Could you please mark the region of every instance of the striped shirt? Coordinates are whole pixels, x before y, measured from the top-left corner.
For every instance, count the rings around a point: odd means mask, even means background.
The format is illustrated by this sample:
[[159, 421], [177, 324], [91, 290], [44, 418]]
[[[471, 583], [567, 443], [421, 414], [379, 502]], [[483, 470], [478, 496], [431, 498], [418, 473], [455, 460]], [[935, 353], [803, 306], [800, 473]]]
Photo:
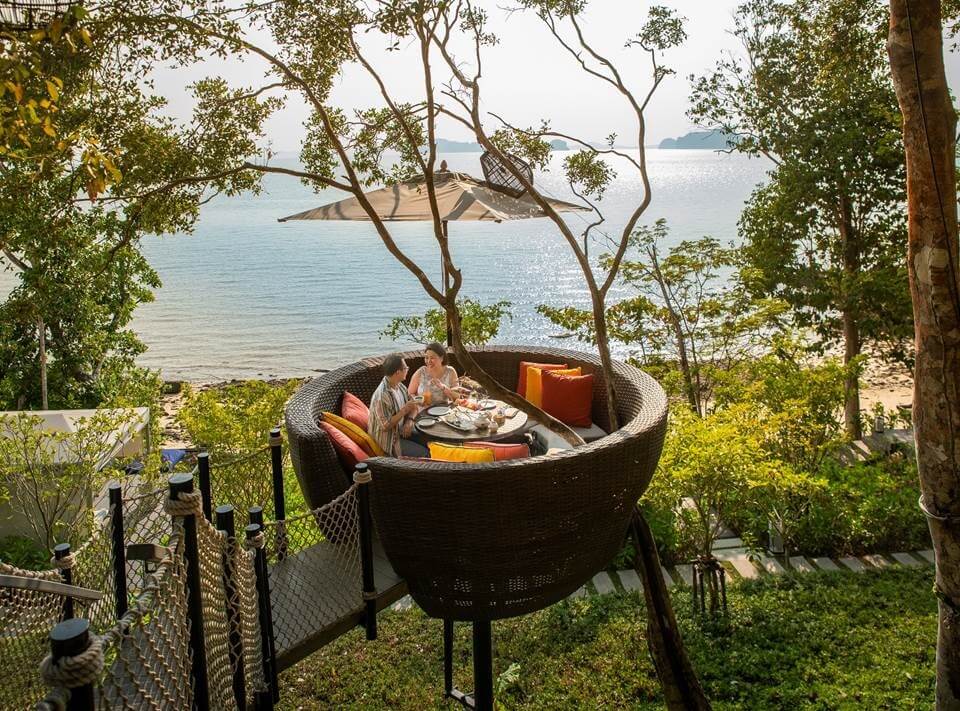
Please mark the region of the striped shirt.
[[381, 447], [388, 456], [401, 457], [400, 438], [402, 421], [392, 428], [388, 430], [388, 423], [398, 412], [400, 408], [411, 399], [406, 387], [402, 382], [391, 388], [385, 376], [382, 381], [372, 395], [369, 411], [368, 433]]

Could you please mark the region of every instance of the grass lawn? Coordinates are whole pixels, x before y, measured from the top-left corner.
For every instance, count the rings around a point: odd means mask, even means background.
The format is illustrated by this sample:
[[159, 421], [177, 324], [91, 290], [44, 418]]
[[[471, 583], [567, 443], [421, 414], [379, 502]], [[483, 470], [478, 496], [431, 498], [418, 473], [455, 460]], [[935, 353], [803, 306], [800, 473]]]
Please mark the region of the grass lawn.
[[[674, 603], [689, 651], [715, 709], [901, 709], [930, 708], [933, 701], [936, 624], [936, 605], [932, 590], [933, 568], [860, 573], [822, 573], [771, 577], [738, 584], [731, 590], [729, 624], [703, 625], [692, 619], [688, 589], [675, 590]], [[495, 682], [502, 709], [661, 709], [659, 686], [646, 649], [644, 604], [638, 594], [618, 594], [561, 603], [533, 615], [494, 623]], [[442, 625], [414, 610], [381, 615], [379, 640], [366, 643], [357, 630], [281, 675], [282, 709], [452, 709], [460, 707], [442, 699]], [[458, 624], [455, 660], [457, 686], [467, 691], [472, 687], [469, 626]]]

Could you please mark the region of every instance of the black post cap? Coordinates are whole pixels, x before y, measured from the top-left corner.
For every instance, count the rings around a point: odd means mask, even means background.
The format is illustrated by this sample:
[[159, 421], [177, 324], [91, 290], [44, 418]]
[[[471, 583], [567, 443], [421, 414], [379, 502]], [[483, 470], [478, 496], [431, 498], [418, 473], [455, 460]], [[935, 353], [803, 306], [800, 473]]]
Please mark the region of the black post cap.
[[253, 506], [248, 509], [248, 518], [251, 523], [262, 524], [264, 520], [263, 513], [263, 508], [260, 506]]
[[215, 517], [217, 528], [228, 532], [231, 537], [235, 528], [234, 515], [235, 510], [232, 505], [227, 504], [219, 506], [215, 509]]
[[171, 476], [168, 480], [170, 497], [175, 498], [178, 493], [182, 492], [191, 493], [194, 489], [194, 483], [192, 474], [186, 473], [182, 473]]
[[69, 554], [71, 550], [71, 546], [70, 543], [60, 543], [55, 545], [54, 552], [55, 558], [59, 559]]
[[90, 643], [89, 626], [89, 621], [80, 617], [59, 622], [50, 633], [51, 653], [55, 659], [70, 656], [75, 656], [83, 652], [88, 648]]
[[261, 529], [261, 525], [256, 523], [250, 523], [245, 528], [245, 534], [247, 539], [250, 539], [254, 537], [259, 533]]

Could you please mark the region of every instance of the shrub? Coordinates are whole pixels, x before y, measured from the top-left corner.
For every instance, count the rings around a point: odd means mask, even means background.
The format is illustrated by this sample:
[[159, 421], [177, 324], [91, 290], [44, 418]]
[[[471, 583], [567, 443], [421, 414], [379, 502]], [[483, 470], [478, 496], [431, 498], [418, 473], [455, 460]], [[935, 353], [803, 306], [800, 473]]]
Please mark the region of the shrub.
[[[684, 408], [676, 408], [671, 415], [670, 427], [657, 472], [643, 500], [658, 511], [673, 511], [674, 532], [678, 557], [709, 556], [724, 523], [741, 510], [750, 510], [757, 505], [760, 490], [770, 478], [769, 470], [776, 464], [763, 447], [764, 435], [760, 413], [749, 406], [738, 405], [725, 408], [703, 418]], [[669, 521], [669, 516], [660, 516], [662, 526]]]
[[92, 499], [113, 475], [115, 470], [102, 467], [103, 459], [116, 447], [117, 431], [129, 426], [130, 411], [111, 412], [100, 410], [91, 417], [77, 420], [71, 432], [44, 430], [42, 418], [26, 413], [0, 416], [0, 498], [5, 499], [12, 510], [30, 529], [29, 538], [48, 551], [60, 540], [77, 544], [88, 536], [93, 524]]
[[[270, 458], [267, 450], [269, 431], [282, 423], [284, 405], [300, 383], [292, 380], [278, 385], [260, 381], [246, 381], [199, 392], [187, 387], [184, 394], [185, 402], [178, 416], [190, 438], [196, 445], [207, 448], [211, 456], [211, 476], [214, 501], [218, 504], [232, 504], [242, 512], [252, 506], [263, 506], [268, 518], [274, 518]], [[303, 499], [289, 460], [288, 452], [285, 446], [284, 479], [288, 515], [293, 515], [303, 509]]]
[[[800, 554], [834, 556], [883, 551], [891, 552], [929, 547], [930, 541], [926, 523], [917, 505], [919, 493], [915, 463], [899, 454], [880, 461], [859, 463], [849, 467], [828, 459], [820, 468], [817, 489], [805, 493], [809, 496], [809, 504], [797, 512], [792, 528], [784, 537], [785, 545]], [[740, 513], [732, 522], [749, 540], [765, 541], [766, 517]]]

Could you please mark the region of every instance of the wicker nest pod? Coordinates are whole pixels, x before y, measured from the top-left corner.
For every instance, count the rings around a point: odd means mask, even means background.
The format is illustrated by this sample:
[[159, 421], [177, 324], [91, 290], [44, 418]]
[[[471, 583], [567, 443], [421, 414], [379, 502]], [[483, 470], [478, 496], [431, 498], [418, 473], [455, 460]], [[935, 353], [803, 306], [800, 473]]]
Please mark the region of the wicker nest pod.
[[[405, 579], [414, 600], [430, 616], [463, 621], [492, 620], [533, 612], [568, 596], [610, 562], [622, 545], [634, 506], [652, 477], [662, 450], [668, 405], [664, 391], [651, 377], [630, 366], [616, 361], [613, 371], [622, 427], [603, 438], [578, 448], [525, 459], [479, 464], [458, 464], [377, 457], [366, 460], [372, 473], [372, 508], [377, 534], [395, 571]], [[348, 488], [351, 476], [341, 467], [330, 440], [317, 424], [321, 411], [338, 409], [345, 389], [368, 401], [381, 379], [382, 358], [370, 358], [324, 374], [302, 387], [287, 406], [286, 419], [290, 450], [297, 476], [309, 505], [318, 508]], [[471, 351], [480, 366], [505, 387], [516, 389], [520, 361], [565, 363], [595, 376], [593, 414], [595, 423], [608, 431], [604, 383], [598, 357], [562, 349], [496, 346]], [[413, 371], [423, 363], [422, 352], [403, 354]]]

